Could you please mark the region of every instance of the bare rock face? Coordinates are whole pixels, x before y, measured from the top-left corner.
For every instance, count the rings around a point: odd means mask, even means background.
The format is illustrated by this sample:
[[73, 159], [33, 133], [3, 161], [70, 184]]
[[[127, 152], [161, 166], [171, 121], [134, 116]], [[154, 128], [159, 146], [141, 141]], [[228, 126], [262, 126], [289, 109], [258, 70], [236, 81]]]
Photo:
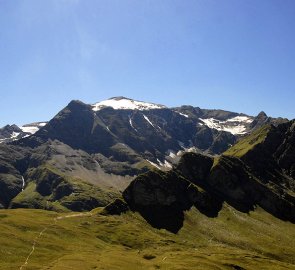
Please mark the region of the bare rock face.
[[205, 185], [206, 183], [205, 181], [210, 172], [211, 168], [213, 164], [213, 158], [211, 157], [200, 154], [194, 153], [186, 153], [185, 156], [184, 154], [176, 167], [176, 170], [180, 172], [184, 177], [188, 179], [193, 183], [197, 184], [201, 186]]
[[139, 206], [143, 207], [157, 205], [169, 206], [177, 204], [182, 208], [186, 209], [190, 202], [187, 197], [187, 190], [189, 183], [184, 179], [183, 179], [175, 173], [165, 173], [158, 171], [151, 171], [136, 178], [136, 180], [132, 182], [132, 184], [129, 189], [124, 192], [124, 198], [129, 201], [132, 206]]
[[279, 146], [275, 154], [276, 157], [278, 161], [278, 164], [287, 171], [290, 176], [294, 179], [295, 177], [295, 122], [294, 120], [288, 129], [287, 129], [285, 137], [285, 142]]

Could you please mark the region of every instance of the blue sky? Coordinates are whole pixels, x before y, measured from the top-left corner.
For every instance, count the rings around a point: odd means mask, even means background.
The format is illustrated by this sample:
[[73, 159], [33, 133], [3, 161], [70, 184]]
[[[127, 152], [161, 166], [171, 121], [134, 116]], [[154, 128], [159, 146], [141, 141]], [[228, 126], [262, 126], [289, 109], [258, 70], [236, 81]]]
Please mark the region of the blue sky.
[[87, 103], [93, 103], [115, 96], [122, 96], [174, 106], [189, 104], [206, 108], [220, 108], [255, 115], [263, 109], [268, 115], [295, 118], [295, 0], [287, 0], [125, 0], [0, 0], [0, 126], [10, 123], [22, 124], [35, 121], [49, 120], [72, 99], [79, 99]]

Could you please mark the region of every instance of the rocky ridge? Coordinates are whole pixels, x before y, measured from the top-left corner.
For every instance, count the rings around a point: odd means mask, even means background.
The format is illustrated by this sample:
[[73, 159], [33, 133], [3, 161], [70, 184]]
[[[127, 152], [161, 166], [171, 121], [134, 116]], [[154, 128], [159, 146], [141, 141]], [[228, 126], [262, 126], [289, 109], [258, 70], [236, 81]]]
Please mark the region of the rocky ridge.
[[278, 218], [295, 223], [295, 180], [294, 173], [295, 159], [294, 152], [295, 120], [275, 127], [271, 125], [262, 127], [243, 139], [219, 157], [215, 158], [194, 153], [187, 153], [183, 155], [178, 165], [168, 172], [164, 172], [156, 170], [150, 171], [135, 178], [123, 193], [123, 198], [131, 210], [139, 212], [152, 226], [169, 230], [175, 233], [182, 227], [184, 212], [194, 206], [202, 213], [210, 217], [217, 216], [224, 203], [229, 205], [242, 212], [252, 211], [258, 206]]

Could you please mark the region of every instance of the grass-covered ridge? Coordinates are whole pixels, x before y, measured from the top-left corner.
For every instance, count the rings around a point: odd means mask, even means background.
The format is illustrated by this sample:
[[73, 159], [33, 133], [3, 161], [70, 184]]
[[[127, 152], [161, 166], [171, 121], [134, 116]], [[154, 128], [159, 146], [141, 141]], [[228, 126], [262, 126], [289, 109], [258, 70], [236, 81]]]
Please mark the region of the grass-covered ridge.
[[[77, 269], [199, 269], [295, 269], [295, 261], [294, 257], [295, 249], [295, 228], [293, 224], [279, 220], [259, 209], [249, 214], [241, 213], [226, 205], [217, 218], [212, 219], [200, 214], [197, 210], [193, 209], [185, 213], [185, 220], [183, 228], [176, 234], [170, 233], [164, 230], [158, 230], [151, 227], [137, 214], [129, 212], [120, 216], [106, 216], [99, 214], [100, 209], [93, 210], [92, 212], [75, 214], [70, 213], [60, 214], [51, 211], [18, 209], [16, 210], [0, 210], [0, 228], [1, 232], [0, 245], [0, 268], [4, 270], [17, 269], [23, 266], [22, 270], [33, 269], [50, 269], [54, 270]], [[30, 255], [35, 240], [34, 252]], [[27, 264], [24, 264], [28, 257]]]
[[222, 154], [225, 155], [234, 156], [239, 158], [243, 156], [257, 145], [264, 141], [271, 127], [270, 125], [266, 125], [254, 131], [254, 132], [242, 139]]

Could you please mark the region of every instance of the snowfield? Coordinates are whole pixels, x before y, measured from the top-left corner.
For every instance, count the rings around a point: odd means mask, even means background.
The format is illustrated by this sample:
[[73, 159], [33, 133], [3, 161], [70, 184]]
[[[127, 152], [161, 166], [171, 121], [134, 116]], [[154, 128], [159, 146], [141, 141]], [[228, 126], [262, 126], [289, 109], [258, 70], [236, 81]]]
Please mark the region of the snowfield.
[[225, 120], [227, 121], [223, 121], [216, 119], [212, 118], [204, 119], [200, 118], [201, 121], [210, 128], [212, 128], [216, 129], [220, 131], [224, 131], [232, 133], [234, 135], [242, 135], [246, 133], [247, 125], [248, 125], [253, 122], [253, 119], [249, 117], [245, 116], [236, 116], [236, 117]]
[[42, 122], [38, 123], [28, 124], [20, 127], [20, 129], [24, 132], [32, 134], [36, 133], [39, 129], [47, 124], [47, 122]]
[[92, 105], [93, 112], [94, 111], [98, 111], [106, 107], [112, 107], [113, 109], [132, 110], [139, 110], [144, 111], [142, 110], [162, 109], [167, 107], [165, 106], [152, 103], [143, 102], [130, 99], [126, 98], [110, 98], [112, 99], [105, 100]]

